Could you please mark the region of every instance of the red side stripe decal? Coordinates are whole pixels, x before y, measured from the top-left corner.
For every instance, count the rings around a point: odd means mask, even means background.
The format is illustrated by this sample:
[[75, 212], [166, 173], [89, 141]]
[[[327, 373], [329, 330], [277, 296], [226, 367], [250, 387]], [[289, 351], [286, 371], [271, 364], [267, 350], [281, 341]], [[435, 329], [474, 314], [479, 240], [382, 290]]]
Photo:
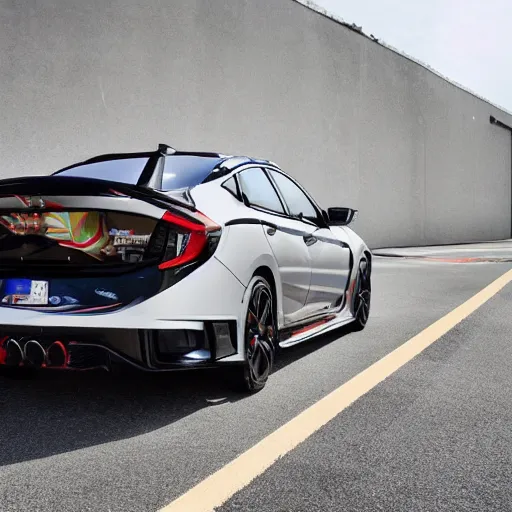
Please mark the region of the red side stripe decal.
[[330, 321], [336, 317], [334, 315], [318, 321], [308, 325], [296, 331], [293, 331], [291, 335], [292, 337], [297, 335], [308, 331], [326, 323]]

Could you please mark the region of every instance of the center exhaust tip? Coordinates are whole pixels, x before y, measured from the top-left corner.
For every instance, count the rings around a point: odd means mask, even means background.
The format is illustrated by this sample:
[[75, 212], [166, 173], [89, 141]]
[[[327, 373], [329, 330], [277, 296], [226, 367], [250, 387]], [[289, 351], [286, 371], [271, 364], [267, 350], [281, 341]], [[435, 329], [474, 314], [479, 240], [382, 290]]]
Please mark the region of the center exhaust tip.
[[46, 360], [46, 354], [44, 349], [38, 341], [34, 340], [30, 340], [25, 343], [24, 349], [24, 353], [26, 361], [31, 365], [37, 367], [41, 367]]

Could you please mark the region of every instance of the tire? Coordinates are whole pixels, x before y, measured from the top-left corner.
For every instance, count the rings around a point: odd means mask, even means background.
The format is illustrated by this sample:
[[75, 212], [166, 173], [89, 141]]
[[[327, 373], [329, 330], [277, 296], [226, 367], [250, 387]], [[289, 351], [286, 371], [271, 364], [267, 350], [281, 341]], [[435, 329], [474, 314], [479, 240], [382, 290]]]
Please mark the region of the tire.
[[362, 259], [359, 264], [359, 268], [354, 291], [353, 301], [354, 321], [352, 325], [354, 331], [360, 331], [364, 329], [367, 323], [369, 317], [371, 300], [371, 268], [366, 259]]
[[245, 358], [243, 365], [232, 368], [231, 379], [232, 384], [235, 389], [247, 393], [255, 393], [264, 388], [272, 369], [278, 344], [277, 329], [275, 310], [275, 300], [273, 290], [267, 281], [262, 276], [253, 276], [248, 288], [250, 292], [245, 318], [244, 338], [245, 342], [244, 354]]

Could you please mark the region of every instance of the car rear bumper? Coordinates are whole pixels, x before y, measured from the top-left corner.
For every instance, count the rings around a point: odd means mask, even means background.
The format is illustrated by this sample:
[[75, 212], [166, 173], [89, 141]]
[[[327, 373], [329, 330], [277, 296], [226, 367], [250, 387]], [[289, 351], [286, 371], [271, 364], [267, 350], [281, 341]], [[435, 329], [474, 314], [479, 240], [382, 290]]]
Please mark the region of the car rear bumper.
[[[87, 369], [95, 367], [108, 367], [113, 359], [121, 360], [146, 371], [164, 371], [183, 368], [215, 366], [243, 361], [242, 304], [245, 288], [222, 263], [213, 257], [201, 267], [173, 286], [143, 302], [123, 309], [107, 313], [82, 314], [48, 313], [5, 307], [0, 307], [0, 364], [6, 362], [5, 345], [10, 338], [20, 345], [22, 352], [27, 341], [31, 339], [38, 342], [46, 353], [52, 344], [58, 341], [66, 348], [66, 364], [57, 366], [62, 369]], [[42, 367], [52, 367], [46, 354]], [[24, 360], [18, 364], [22, 366], [30, 363]]]
[[164, 330], [142, 329], [111, 329], [47, 327], [37, 328], [26, 326], [3, 326], [0, 338], [0, 365], [15, 367], [32, 367], [62, 370], [88, 370], [98, 368], [110, 369], [113, 362], [121, 362], [144, 371], [155, 372], [189, 368], [210, 367], [235, 363], [240, 361], [237, 340], [237, 322], [233, 320], [181, 323], [178, 328]]

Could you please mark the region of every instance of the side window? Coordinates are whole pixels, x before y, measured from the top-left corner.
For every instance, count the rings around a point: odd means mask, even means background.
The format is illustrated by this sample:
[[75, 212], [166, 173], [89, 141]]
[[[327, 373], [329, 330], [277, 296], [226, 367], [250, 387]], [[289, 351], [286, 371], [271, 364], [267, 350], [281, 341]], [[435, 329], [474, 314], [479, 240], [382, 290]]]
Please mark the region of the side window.
[[284, 213], [284, 209], [276, 192], [270, 181], [261, 168], [250, 168], [239, 173], [238, 176], [242, 192], [246, 196], [248, 201], [251, 205], [261, 207], [274, 212], [280, 213]]
[[235, 198], [239, 199], [239, 197], [236, 183], [234, 177], [232, 177], [225, 181], [222, 185], [222, 187], [229, 191]]
[[291, 215], [296, 216], [300, 216], [301, 213], [305, 218], [317, 220], [317, 211], [309, 199], [299, 187], [294, 182], [284, 175], [275, 171], [269, 171], [277, 186], [281, 193], [283, 198], [289, 209]]

